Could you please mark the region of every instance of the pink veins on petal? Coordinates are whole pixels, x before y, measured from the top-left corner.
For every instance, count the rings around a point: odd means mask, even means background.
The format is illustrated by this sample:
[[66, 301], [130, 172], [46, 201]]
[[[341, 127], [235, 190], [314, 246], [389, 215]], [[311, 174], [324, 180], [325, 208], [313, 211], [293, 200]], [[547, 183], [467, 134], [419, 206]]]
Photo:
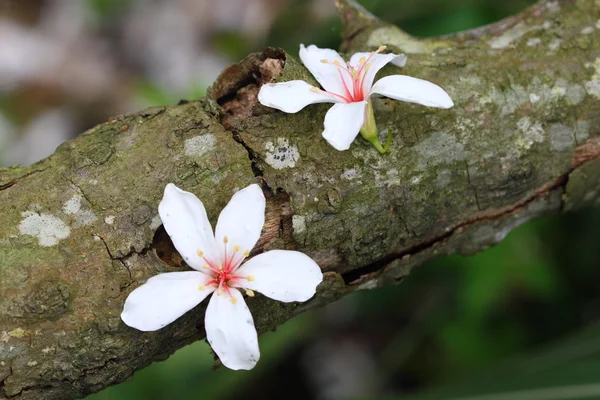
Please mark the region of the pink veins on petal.
[[[366, 74], [370, 67], [369, 60], [376, 54], [386, 49], [386, 46], [381, 46], [375, 51], [371, 52], [367, 58], [362, 57], [357, 68], [348, 62], [346, 66], [343, 65], [337, 61], [330, 62], [329, 60], [324, 59], [320, 62], [331, 65], [337, 68], [339, 77], [343, 85], [344, 93], [335, 93], [317, 88], [313, 88], [313, 90], [322, 91], [339, 99], [346, 103], [360, 102], [365, 100], [368, 95], [365, 91], [364, 85]], [[346, 78], [350, 79], [352, 87], [349, 88]]]

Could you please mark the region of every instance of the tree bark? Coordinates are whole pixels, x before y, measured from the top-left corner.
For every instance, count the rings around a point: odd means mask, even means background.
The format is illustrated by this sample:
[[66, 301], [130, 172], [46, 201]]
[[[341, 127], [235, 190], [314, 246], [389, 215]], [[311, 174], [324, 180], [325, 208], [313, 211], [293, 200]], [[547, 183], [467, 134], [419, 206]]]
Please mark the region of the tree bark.
[[327, 105], [313, 105], [296, 114], [285, 114], [256, 103], [257, 88], [266, 81], [314, 80], [295, 57], [273, 48], [254, 54], [223, 72], [205, 99], [118, 117], [60, 146], [52, 156], [32, 166], [0, 170], [0, 399], [63, 399], [80, 397], [126, 379], [135, 371], [204, 336], [204, 303], [159, 332], [143, 333], [125, 326], [119, 316], [128, 293], [158, 272], [187, 270], [162, 228], [156, 209], [166, 183], [173, 182], [203, 200], [212, 222], [235, 191], [251, 183], [260, 181], [268, 199], [267, 221], [256, 252], [274, 248], [298, 249], [316, 259], [326, 276], [315, 297], [305, 304], [283, 304], [258, 296], [248, 301], [260, 333], [273, 328], [301, 312], [333, 301], [352, 292], [397, 283], [416, 266], [438, 255], [478, 253], [500, 241], [513, 228], [535, 217], [599, 204], [600, 198], [600, 2], [596, 0], [542, 1], [523, 13], [487, 27], [439, 38], [417, 39], [372, 17], [350, 0], [337, 2], [346, 29], [343, 51], [370, 50], [386, 44], [392, 52], [408, 54], [406, 67], [387, 66], [380, 75], [402, 73], [435, 82], [447, 90], [457, 105], [449, 110], [432, 109], [383, 98], [374, 99], [375, 116], [382, 136], [391, 129], [394, 139], [389, 153], [382, 155], [359, 137], [348, 151], [337, 152], [320, 137]]

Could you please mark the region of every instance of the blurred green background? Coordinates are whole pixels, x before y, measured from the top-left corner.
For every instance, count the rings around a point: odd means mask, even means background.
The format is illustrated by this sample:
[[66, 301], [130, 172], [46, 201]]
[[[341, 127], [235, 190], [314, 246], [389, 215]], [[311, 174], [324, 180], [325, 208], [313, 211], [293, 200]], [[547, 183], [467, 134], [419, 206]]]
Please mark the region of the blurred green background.
[[[512, 231], [500, 245], [470, 258], [456, 256], [437, 260], [415, 270], [400, 286], [353, 294], [322, 309], [307, 313], [260, 337], [262, 357], [255, 370], [235, 373], [224, 368], [212, 371], [213, 357], [207, 344], [201, 341], [180, 350], [165, 361], [156, 363], [136, 373], [131, 380], [90, 396], [87, 400], [154, 399], [333, 399], [450, 399], [489, 400], [600, 399], [600, 208], [534, 221]], [[56, 135], [57, 143], [35, 140], [35, 122], [45, 114], [45, 141], [48, 129], [74, 134], [119, 112], [201, 96], [221, 67], [267, 45], [282, 47], [294, 55], [300, 43], [336, 48], [340, 42], [340, 26], [330, 0], [287, 0], [151, 1], [90, 0], [79, 2], [79, 14], [73, 14], [74, 1], [32, 1], [0, 4], [4, 17], [34, 32], [44, 32], [51, 20], [82, 21], [79, 27], [50, 36], [76, 49], [83, 44], [70, 42], [77, 31], [87, 47], [85, 54], [98, 53], [107, 70], [90, 71], [81, 82], [107, 75], [103, 84], [89, 87], [83, 95], [72, 88], [78, 84], [77, 74], [60, 83], [31, 74], [14, 85], [0, 77], [0, 164], [34, 162], [35, 158], [10, 159], [19, 147], [35, 142], [41, 158], [67, 137]], [[430, 36], [463, 30], [499, 20], [534, 3], [529, 0], [363, 0], [366, 9], [418, 36]], [[47, 115], [67, 115], [61, 124], [50, 125]], [[191, 49], [197, 51], [196, 58], [190, 56]]]

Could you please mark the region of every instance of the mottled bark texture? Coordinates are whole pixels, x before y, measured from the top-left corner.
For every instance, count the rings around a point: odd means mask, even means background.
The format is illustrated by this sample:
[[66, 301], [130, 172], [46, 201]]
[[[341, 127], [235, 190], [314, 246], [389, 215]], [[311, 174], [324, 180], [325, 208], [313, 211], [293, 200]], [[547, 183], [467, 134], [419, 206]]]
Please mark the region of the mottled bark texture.
[[387, 66], [380, 75], [402, 73], [433, 81], [446, 89], [457, 104], [450, 110], [437, 110], [378, 97], [373, 104], [381, 136], [391, 129], [394, 138], [389, 154], [381, 155], [360, 137], [347, 152], [337, 152], [320, 137], [327, 105], [313, 105], [292, 116], [256, 104], [258, 86], [268, 80], [313, 79], [294, 56], [272, 48], [224, 71], [206, 99], [115, 118], [60, 146], [52, 156], [32, 166], [0, 169], [0, 397], [19, 399], [62, 399], [80, 397], [128, 378], [133, 372], [204, 336], [203, 304], [163, 330], [146, 334], [125, 326], [118, 317], [128, 292], [159, 272], [186, 270], [163, 231], [156, 211], [165, 184], [173, 182], [203, 199], [212, 222], [235, 191], [258, 180], [268, 196], [267, 222], [258, 250], [284, 248], [301, 250], [316, 259], [326, 276], [315, 298], [304, 304], [281, 304], [259, 296], [248, 301], [260, 333], [273, 328], [302, 311], [328, 303], [354, 291], [399, 282], [414, 267], [436, 256], [456, 253], [473, 254], [497, 243], [513, 228], [537, 216], [598, 204], [600, 191], [600, 0], [543, 1], [521, 14], [488, 27], [435, 39], [416, 39], [375, 19], [349, 1], [339, 1], [338, 7], [347, 28], [344, 51], [375, 49], [381, 45], [409, 57], [405, 69]]

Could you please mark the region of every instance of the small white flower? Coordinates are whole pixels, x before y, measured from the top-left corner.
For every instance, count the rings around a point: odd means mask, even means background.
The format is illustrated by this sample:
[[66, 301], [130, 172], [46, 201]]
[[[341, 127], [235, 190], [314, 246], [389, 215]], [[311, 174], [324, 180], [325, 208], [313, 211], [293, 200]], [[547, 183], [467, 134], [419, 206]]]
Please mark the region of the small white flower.
[[220, 214], [214, 234], [202, 202], [193, 194], [179, 189], [173, 184], [167, 184], [158, 212], [173, 243], [184, 259], [195, 271], [163, 273], [151, 278], [127, 297], [121, 317], [127, 325], [143, 331], [155, 331], [172, 322], [196, 306], [210, 294], [216, 292], [211, 298], [205, 316], [205, 326], [208, 341], [225, 366], [235, 370], [253, 368], [260, 356], [256, 331], [252, 316], [239, 289], [245, 290], [246, 295], [253, 297], [255, 290], [270, 298], [285, 302], [306, 301], [314, 295], [318, 284], [323, 280], [321, 270], [313, 260], [304, 254], [296, 251], [272, 250], [254, 257], [242, 264], [258, 240], [264, 223], [265, 207], [265, 198], [259, 186], [254, 184], [236, 193]]
[[452, 100], [444, 90], [431, 82], [403, 75], [393, 75], [382, 78], [373, 84], [375, 76], [380, 69], [390, 62], [400, 65], [405, 61], [405, 56], [392, 54], [378, 54], [386, 48], [381, 46], [376, 52], [360, 52], [353, 55], [347, 64], [336, 51], [329, 49], [322, 49], [312, 45], [305, 47], [301, 44], [299, 54], [302, 61], [324, 89], [319, 89], [301, 80], [297, 80], [272, 84], [266, 84], [261, 87], [258, 98], [261, 104], [289, 113], [296, 113], [309, 104], [322, 103], [336, 103], [325, 116], [323, 137], [337, 150], [347, 150], [361, 129], [363, 136], [377, 147], [379, 143], [369, 100], [371, 95], [378, 94], [401, 101], [417, 103], [430, 107], [449, 108], [453, 106]]

